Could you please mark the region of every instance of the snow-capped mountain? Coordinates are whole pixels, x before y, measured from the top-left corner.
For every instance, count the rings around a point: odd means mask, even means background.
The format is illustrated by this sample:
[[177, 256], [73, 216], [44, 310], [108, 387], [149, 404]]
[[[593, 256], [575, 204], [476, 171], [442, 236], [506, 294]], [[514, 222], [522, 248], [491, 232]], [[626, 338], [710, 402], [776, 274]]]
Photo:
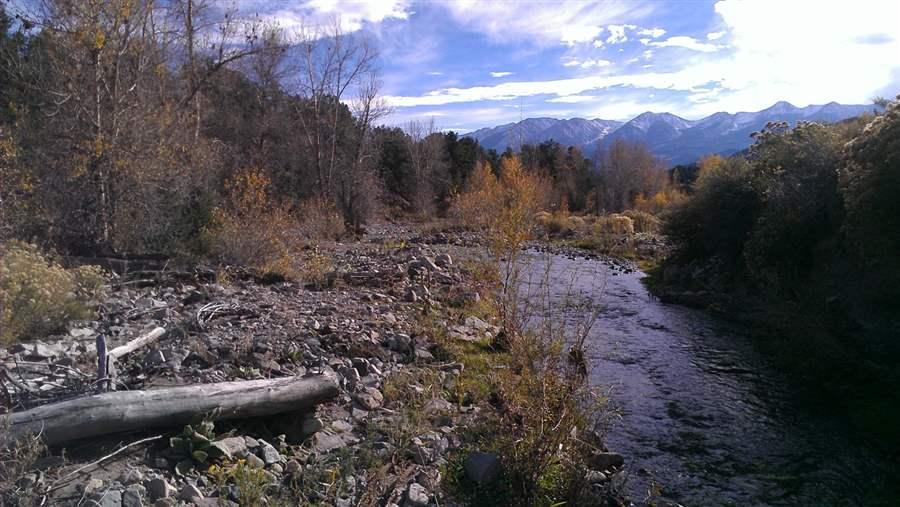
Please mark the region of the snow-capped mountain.
[[753, 142], [749, 134], [762, 129], [770, 121], [784, 121], [794, 124], [799, 121], [811, 121], [830, 123], [872, 112], [878, 109], [876, 105], [844, 105], [833, 102], [823, 105], [812, 105], [801, 108], [781, 100], [770, 107], [757, 112], [719, 113], [694, 121], [684, 119], [670, 113], [646, 112], [625, 123], [610, 120], [573, 118], [569, 119], [535, 118], [491, 128], [484, 128], [468, 134], [486, 148], [502, 152], [508, 147], [518, 149], [521, 144], [537, 144], [551, 139], [563, 145], [579, 146], [588, 157], [609, 146], [617, 139], [645, 143], [651, 151], [671, 164], [691, 163], [708, 154], [730, 155], [745, 149]]

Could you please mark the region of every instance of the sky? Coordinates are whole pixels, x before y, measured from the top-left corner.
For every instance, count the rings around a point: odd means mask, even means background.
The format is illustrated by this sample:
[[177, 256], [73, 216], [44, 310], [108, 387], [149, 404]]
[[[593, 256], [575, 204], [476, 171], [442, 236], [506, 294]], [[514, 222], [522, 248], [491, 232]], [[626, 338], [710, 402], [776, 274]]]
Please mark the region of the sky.
[[645, 111], [670, 112], [688, 119], [697, 119], [719, 111], [757, 111], [783, 99], [799, 106], [835, 101], [846, 104], [870, 103], [874, 96], [896, 97], [900, 89], [900, 0], [682, 0], [656, 1], [522, 0], [518, 1], [420, 0], [237, 0], [238, 8], [275, 21], [285, 30], [338, 18], [345, 30], [371, 39], [380, 50], [382, 94], [393, 109], [385, 123], [400, 125], [412, 119], [433, 119], [438, 128], [464, 132], [530, 117], [629, 119]]

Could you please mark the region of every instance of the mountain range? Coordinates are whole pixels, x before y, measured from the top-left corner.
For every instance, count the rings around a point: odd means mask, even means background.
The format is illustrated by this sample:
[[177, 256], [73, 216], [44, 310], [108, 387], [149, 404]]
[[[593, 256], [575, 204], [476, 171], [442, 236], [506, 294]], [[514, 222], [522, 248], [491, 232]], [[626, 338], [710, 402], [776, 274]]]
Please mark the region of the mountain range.
[[588, 156], [594, 156], [598, 149], [604, 149], [618, 139], [643, 143], [656, 155], [673, 165], [691, 163], [708, 154], [730, 155], [743, 150], [752, 144], [751, 133], [761, 130], [769, 121], [785, 121], [794, 124], [799, 121], [811, 121], [823, 123], [833, 123], [879, 109], [874, 105], [844, 105], [833, 102], [823, 105], [811, 105], [803, 108], [781, 101], [759, 112], [717, 113], [698, 120], [687, 120], [670, 113], [645, 112], [626, 122], [598, 119], [574, 118], [570, 119], [530, 118], [514, 123], [476, 130], [465, 135], [479, 141], [482, 146], [502, 152], [508, 147], [517, 150], [521, 144], [538, 144], [551, 139], [565, 146], [577, 146]]

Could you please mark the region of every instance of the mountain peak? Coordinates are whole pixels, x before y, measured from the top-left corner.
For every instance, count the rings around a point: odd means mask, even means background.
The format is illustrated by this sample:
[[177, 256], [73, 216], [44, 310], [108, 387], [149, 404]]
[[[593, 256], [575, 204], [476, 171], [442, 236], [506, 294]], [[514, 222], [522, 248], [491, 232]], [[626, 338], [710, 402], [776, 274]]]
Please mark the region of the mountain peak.
[[691, 163], [708, 154], [730, 155], [745, 149], [752, 143], [750, 134], [761, 129], [770, 121], [788, 121], [792, 123], [802, 120], [825, 122], [835, 122], [871, 112], [873, 105], [843, 105], [833, 101], [822, 106], [815, 105], [799, 108], [786, 101], [780, 101], [761, 111], [733, 113], [718, 112], [699, 120], [687, 120], [671, 113], [646, 111], [625, 123], [597, 118], [588, 120], [580, 118], [561, 119], [543, 118], [531, 118], [515, 123], [477, 130], [466, 135], [475, 139], [484, 147], [502, 152], [508, 147], [516, 149], [522, 144], [537, 144], [552, 139], [562, 145], [579, 147], [587, 157], [594, 157], [597, 148], [608, 146], [615, 138], [644, 144], [657, 156], [672, 164]]

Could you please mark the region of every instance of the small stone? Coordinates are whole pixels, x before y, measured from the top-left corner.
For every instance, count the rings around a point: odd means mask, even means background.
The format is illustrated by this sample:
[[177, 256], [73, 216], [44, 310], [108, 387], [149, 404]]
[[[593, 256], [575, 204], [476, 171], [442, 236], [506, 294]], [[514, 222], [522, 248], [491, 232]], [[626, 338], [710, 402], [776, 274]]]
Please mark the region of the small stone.
[[91, 478], [85, 483], [84, 490], [84, 494], [89, 495], [100, 491], [103, 489], [104, 483], [102, 480], [95, 478]]
[[483, 485], [493, 482], [499, 475], [501, 471], [501, 465], [498, 454], [492, 453], [487, 453], [477, 452], [470, 455], [466, 460], [464, 467], [467, 478], [475, 483]]
[[34, 343], [30, 351], [25, 355], [26, 359], [40, 361], [46, 360], [60, 355], [60, 351], [42, 342], [39, 341]]
[[196, 486], [192, 484], [186, 484], [181, 490], [178, 495], [178, 499], [183, 500], [190, 500], [196, 498], [203, 498], [204, 496], [200, 490]]
[[122, 493], [122, 507], [143, 507], [143, 498], [146, 494], [146, 488], [140, 484], [132, 484]]
[[265, 465], [272, 465], [281, 461], [282, 458], [279, 452], [269, 443], [263, 440], [259, 440], [259, 447], [257, 451], [258, 456], [262, 459]]
[[453, 263], [452, 258], [448, 253], [444, 253], [439, 255], [435, 259], [435, 263], [438, 267], [445, 268], [450, 267]]
[[259, 469], [264, 468], [265, 462], [260, 458], [253, 454], [247, 454], [246, 459], [247, 464], [252, 468]]
[[161, 498], [155, 501], [154, 507], [174, 507], [177, 503], [176, 499], [169, 497], [165, 498]]
[[371, 387], [366, 387], [363, 392], [355, 395], [354, 398], [363, 408], [370, 411], [379, 408], [383, 401], [383, 394], [378, 390]]
[[594, 470], [588, 470], [585, 476], [585, 481], [591, 484], [599, 484], [606, 483], [607, 479], [606, 475], [602, 472]]
[[89, 504], [99, 507], [122, 507], [123, 503], [122, 492], [118, 490], [107, 490], [109, 491], [99, 492], [88, 496], [93, 502]]
[[244, 436], [244, 438], [247, 448], [252, 449], [259, 447], [260, 443], [255, 439], [252, 437], [248, 436]]
[[150, 499], [154, 500], [171, 497], [176, 493], [176, 489], [162, 478], [155, 478], [147, 482], [147, 491]]
[[317, 432], [314, 437], [314, 447], [318, 453], [324, 453], [336, 449], [346, 447], [347, 443], [338, 435], [326, 432]]
[[38, 475], [33, 473], [25, 474], [16, 481], [16, 485], [20, 488], [25, 490], [29, 490], [37, 484], [38, 480]]
[[404, 300], [407, 302], [414, 303], [418, 301], [419, 297], [417, 293], [410, 287], [406, 291], [404, 296]]
[[118, 480], [123, 484], [128, 484], [139, 483], [143, 482], [144, 478], [143, 474], [140, 470], [136, 469], [130, 469], [121, 473]]
[[273, 473], [277, 475], [281, 475], [284, 471], [283, 467], [280, 464], [276, 463], [272, 465], [271, 464], [270, 471]]
[[407, 492], [405, 505], [409, 507], [427, 507], [429, 502], [429, 495], [427, 490], [420, 484], [414, 482], [409, 485]]
[[245, 457], [248, 453], [248, 449], [246, 441], [243, 437], [230, 437], [219, 440], [212, 443], [212, 446], [220, 450], [226, 457], [230, 459], [234, 457], [241, 458]]

